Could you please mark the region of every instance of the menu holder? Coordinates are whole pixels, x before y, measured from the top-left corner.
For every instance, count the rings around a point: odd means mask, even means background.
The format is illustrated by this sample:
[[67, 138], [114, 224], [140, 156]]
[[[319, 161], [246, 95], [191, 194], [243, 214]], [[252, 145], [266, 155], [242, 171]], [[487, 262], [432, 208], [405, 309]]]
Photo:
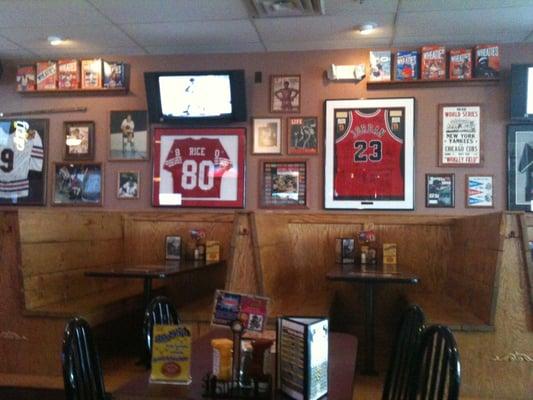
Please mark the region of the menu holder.
[[186, 385], [191, 383], [191, 374], [190, 370], [191, 356], [191, 330], [185, 325], [165, 325], [155, 324], [153, 327], [153, 334], [152, 357], [150, 382], [177, 384], [181, 384]]

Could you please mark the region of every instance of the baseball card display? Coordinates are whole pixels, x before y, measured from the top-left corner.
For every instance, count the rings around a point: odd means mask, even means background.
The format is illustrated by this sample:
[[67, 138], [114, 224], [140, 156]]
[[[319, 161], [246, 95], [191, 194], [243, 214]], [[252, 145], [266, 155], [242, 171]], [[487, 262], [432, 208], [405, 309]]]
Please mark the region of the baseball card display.
[[444, 80], [446, 77], [446, 50], [444, 46], [435, 45], [437, 46], [424, 46], [421, 50], [421, 79], [426, 80]]
[[16, 80], [17, 84], [17, 91], [21, 92], [28, 91], [36, 91], [36, 70], [35, 65], [22, 65], [17, 68]]
[[474, 77], [479, 78], [495, 78], [499, 77], [500, 66], [499, 47], [498, 45], [478, 45], [474, 47], [475, 57], [475, 62]]
[[489, 208], [493, 207], [493, 176], [489, 175], [480, 176], [466, 175], [466, 207], [483, 208]]
[[457, 49], [451, 49], [449, 53], [449, 79], [454, 80], [463, 80], [472, 78], [472, 50], [465, 48], [459, 48]]
[[48, 143], [48, 119], [8, 119], [0, 121], [0, 205], [45, 205], [46, 172]]
[[81, 75], [82, 73], [81, 87], [84, 89], [96, 89], [102, 87], [102, 59], [89, 59], [87, 60], [81, 60]]
[[397, 98], [391, 99], [348, 100], [326, 100], [326, 146], [325, 169], [325, 208], [386, 209], [410, 209], [414, 208], [413, 185], [414, 131], [414, 98]]
[[398, 51], [396, 54], [396, 80], [414, 80], [418, 79], [418, 71], [419, 67], [418, 58], [419, 56], [418, 51], [414, 50], [412, 51]]
[[368, 78], [369, 82], [384, 81], [391, 81], [391, 51], [369, 51], [369, 58], [370, 72]]
[[55, 90], [57, 87], [57, 63], [54, 61], [47, 61], [43, 62], [37, 62], [36, 65], [37, 76], [36, 81], [37, 90]]
[[125, 64], [120, 62], [103, 62], [103, 88], [122, 88], [126, 87], [125, 77]]
[[80, 70], [79, 61], [75, 59], [65, 59], [61, 60], [58, 60], [58, 88], [63, 90], [74, 89], [78, 89], [80, 84]]
[[241, 128], [215, 129], [183, 129], [155, 128], [153, 138], [153, 194], [152, 201], [154, 206], [177, 206], [222, 207], [240, 208], [244, 207], [244, 171], [245, 145], [245, 129]]
[[306, 194], [307, 190], [306, 163], [304, 160], [293, 160], [289, 161], [262, 161], [261, 166], [260, 192], [261, 194], [261, 207], [266, 208], [306, 208]]

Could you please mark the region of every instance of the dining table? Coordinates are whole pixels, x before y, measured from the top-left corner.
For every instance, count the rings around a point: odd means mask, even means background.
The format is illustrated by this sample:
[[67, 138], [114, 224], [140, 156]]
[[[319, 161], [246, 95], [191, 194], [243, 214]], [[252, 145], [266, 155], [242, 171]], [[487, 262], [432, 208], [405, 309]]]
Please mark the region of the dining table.
[[337, 264], [333, 269], [327, 272], [326, 279], [333, 281], [340, 281], [349, 283], [362, 284], [364, 288], [364, 341], [363, 346], [365, 353], [362, 363], [361, 373], [365, 375], [377, 375], [375, 364], [375, 288], [377, 285], [394, 284], [404, 284], [413, 285], [419, 283], [420, 279], [417, 275], [409, 271], [406, 266], [395, 264], [374, 264], [376, 265], [369, 264], [365, 265], [357, 264]]

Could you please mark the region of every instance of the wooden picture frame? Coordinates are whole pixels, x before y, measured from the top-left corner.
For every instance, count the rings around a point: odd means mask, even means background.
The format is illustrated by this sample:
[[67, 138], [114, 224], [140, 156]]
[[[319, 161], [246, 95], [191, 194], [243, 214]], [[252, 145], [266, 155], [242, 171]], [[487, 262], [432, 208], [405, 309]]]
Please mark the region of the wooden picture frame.
[[301, 80], [300, 75], [270, 75], [270, 113], [300, 113], [301, 95]]
[[428, 208], [455, 208], [455, 174], [452, 173], [438, 174], [429, 173], [425, 175], [425, 206]]
[[64, 139], [65, 143], [64, 150], [64, 160], [74, 161], [78, 160], [93, 160], [95, 151], [95, 125], [94, 121], [64, 121]]
[[125, 200], [135, 200], [140, 198], [140, 178], [141, 174], [140, 170], [130, 170], [126, 171], [117, 171], [117, 182], [116, 195], [118, 199]]
[[512, 124], [507, 126], [507, 207], [509, 210], [524, 211], [533, 211], [533, 145], [529, 145], [533, 142], [533, 124]]
[[318, 154], [318, 117], [287, 117], [287, 154], [292, 155], [313, 155]]
[[325, 209], [353, 209], [410, 210], [414, 209], [414, 114], [415, 102], [414, 98], [388, 98], [384, 99], [349, 100], [326, 100], [325, 109]]
[[103, 202], [104, 177], [102, 164], [98, 162], [55, 162], [53, 165], [53, 192], [52, 204], [66, 206], [101, 206]]
[[307, 192], [308, 187], [307, 174], [307, 164], [306, 160], [261, 160], [260, 177], [259, 181], [260, 205], [261, 208], [291, 209], [297, 208], [302, 210], [307, 208]]
[[468, 208], [494, 208], [494, 179], [493, 175], [484, 175], [481, 174], [477, 175], [465, 175], [465, 206]]
[[110, 111], [109, 140], [109, 148], [108, 159], [111, 161], [144, 161], [149, 160], [150, 156], [149, 145], [150, 147], [148, 119], [148, 115], [146, 110], [126, 110], [122, 111]]
[[479, 167], [483, 165], [483, 138], [484, 126], [482, 117], [483, 113], [482, 105], [478, 103], [463, 103], [459, 104], [438, 104], [438, 135], [439, 139], [438, 154], [438, 165], [441, 167]]
[[252, 119], [253, 133], [252, 150], [252, 154], [282, 154], [282, 119], [275, 117], [258, 117]]

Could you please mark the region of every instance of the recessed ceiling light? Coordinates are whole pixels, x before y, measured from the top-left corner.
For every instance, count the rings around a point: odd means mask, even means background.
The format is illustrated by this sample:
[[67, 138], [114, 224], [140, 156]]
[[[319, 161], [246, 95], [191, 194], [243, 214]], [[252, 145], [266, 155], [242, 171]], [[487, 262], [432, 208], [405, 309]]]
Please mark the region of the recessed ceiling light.
[[377, 26], [377, 24], [373, 23], [364, 23], [366, 24], [362, 24], [356, 27], [356, 29], [360, 34], [367, 35], [371, 33]]
[[49, 43], [53, 46], [57, 46], [63, 43], [64, 43], [64, 39], [58, 36], [50, 36], [47, 38]]

